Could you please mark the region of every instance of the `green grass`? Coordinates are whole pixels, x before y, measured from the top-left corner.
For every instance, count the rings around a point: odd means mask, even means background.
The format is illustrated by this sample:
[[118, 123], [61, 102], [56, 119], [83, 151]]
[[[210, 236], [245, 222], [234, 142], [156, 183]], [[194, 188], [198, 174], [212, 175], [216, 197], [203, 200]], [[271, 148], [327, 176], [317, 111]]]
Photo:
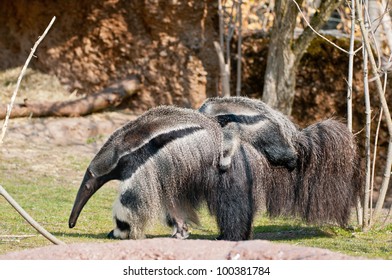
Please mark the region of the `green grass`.
[[[64, 155], [62, 165], [56, 165], [53, 170], [47, 170], [37, 167], [30, 169], [24, 161], [16, 158], [4, 158], [0, 167], [0, 183], [27, 212], [38, 222], [58, 238], [66, 243], [89, 242], [113, 242], [105, 237], [113, 226], [111, 218], [112, 204], [116, 196], [116, 183], [114, 182], [100, 189], [92, 198], [82, 212], [75, 228], [68, 229], [68, 220], [75, 196], [85, 169], [89, 161], [88, 157], [77, 157], [73, 155]], [[305, 246], [324, 248], [349, 255], [369, 258], [392, 259], [392, 224], [380, 230], [372, 230], [368, 232], [362, 232], [357, 229], [342, 229], [338, 227], [330, 226], [319, 227], [306, 225], [299, 220], [286, 218], [270, 219], [264, 215], [258, 215], [254, 224], [254, 238]], [[40, 235], [6, 202], [4, 198], [0, 196], [0, 254], [25, 249], [43, 246], [52, 244]], [[191, 239], [214, 239], [218, 234], [216, 223], [205, 208], [199, 210], [201, 224], [191, 228]], [[147, 232], [147, 238], [162, 237], [168, 237], [171, 233], [171, 229], [163, 225], [158, 224]]]
[[257, 238], [266, 239], [272, 241], [304, 246], [323, 248], [349, 255], [359, 257], [387, 259], [392, 259], [392, 224], [382, 229], [376, 229], [365, 232], [363, 232], [358, 228], [353, 227], [349, 229], [345, 229], [335, 226], [311, 226], [306, 224], [299, 220], [284, 218], [275, 219], [271, 220], [264, 216], [256, 220], [256, 226], [254, 231]]

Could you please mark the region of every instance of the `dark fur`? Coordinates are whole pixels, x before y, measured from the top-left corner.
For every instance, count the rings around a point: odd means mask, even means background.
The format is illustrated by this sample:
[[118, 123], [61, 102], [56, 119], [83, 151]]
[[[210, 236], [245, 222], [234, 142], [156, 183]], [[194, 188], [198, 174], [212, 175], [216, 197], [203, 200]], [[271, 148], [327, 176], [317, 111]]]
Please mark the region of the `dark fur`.
[[251, 237], [252, 224], [255, 213], [264, 199], [265, 190], [263, 190], [264, 183], [260, 171], [260, 167], [262, 166], [263, 158], [252, 146], [247, 143], [242, 143], [236, 151], [233, 157], [231, 166], [227, 171], [220, 174], [217, 187], [214, 189], [216, 193], [213, 196], [214, 199], [211, 203], [211, 212], [216, 215], [217, 223], [220, 230], [220, 235], [218, 239], [231, 240], [245, 240]]
[[293, 214], [301, 217], [310, 223], [324, 223], [333, 222], [345, 227], [348, 223], [351, 210], [361, 193], [362, 180], [363, 176], [361, 172], [360, 159], [358, 154], [354, 136], [350, 133], [345, 125], [335, 120], [329, 119], [310, 126], [301, 131], [296, 141], [299, 161], [295, 174], [295, 184], [289, 185], [283, 183], [281, 188], [270, 188], [267, 192], [267, 209], [272, 216], [284, 214]]
[[[257, 174], [258, 189], [265, 189], [267, 211], [271, 216], [286, 215], [298, 216], [310, 223], [326, 223], [333, 222], [343, 226], [347, 225], [351, 210], [361, 192], [362, 177], [359, 158], [354, 137], [348, 130], [345, 125], [335, 120], [326, 120], [300, 130], [286, 117], [270, 108], [262, 102], [240, 97], [235, 98], [218, 98], [208, 99], [201, 108], [202, 112], [220, 119], [223, 132], [230, 135], [234, 140], [237, 136], [241, 141], [251, 143], [268, 161], [263, 161], [258, 167], [261, 173]], [[237, 177], [233, 175], [232, 182], [226, 184], [229, 191], [221, 196], [226, 196], [226, 200], [230, 201], [232, 193], [243, 198], [241, 203], [230, 202], [234, 209], [227, 205], [226, 210], [233, 217], [231, 211], [239, 212], [253, 209], [254, 199], [245, 200], [247, 186], [236, 184]], [[294, 147], [297, 158], [294, 171], [290, 172], [286, 169], [281, 169], [271, 166], [270, 163], [286, 166], [284, 162], [271, 160], [283, 154], [291, 155], [290, 146]], [[249, 117], [244, 118], [242, 111], [252, 115], [253, 120], [267, 120], [261, 127], [263, 131], [254, 131], [253, 127], [249, 126]], [[232, 157], [234, 165], [245, 158]], [[265, 145], [272, 146], [271, 150], [273, 154], [267, 152]], [[246, 231], [237, 225], [237, 230], [242, 231], [245, 236]], [[242, 226], [247, 228], [249, 221], [244, 221]], [[254, 114], [254, 111], [261, 115], [258, 119]], [[291, 161], [292, 157], [288, 155], [287, 159]], [[220, 200], [217, 205], [224, 203]], [[253, 160], [248, 164], [254, 164]], [[248, 216], [253, 217], [254, 213]], [[231, 122], [231, 126], [226, 125]]]

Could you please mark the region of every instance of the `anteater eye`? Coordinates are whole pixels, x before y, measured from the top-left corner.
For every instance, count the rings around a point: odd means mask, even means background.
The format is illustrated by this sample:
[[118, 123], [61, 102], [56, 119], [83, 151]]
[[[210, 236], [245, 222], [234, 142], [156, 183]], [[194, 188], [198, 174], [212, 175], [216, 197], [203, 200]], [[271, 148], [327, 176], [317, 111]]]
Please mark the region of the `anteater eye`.
[[86, 189], [90, 190], [91, 189], [91, 185], [88, 183], [85, 184]]

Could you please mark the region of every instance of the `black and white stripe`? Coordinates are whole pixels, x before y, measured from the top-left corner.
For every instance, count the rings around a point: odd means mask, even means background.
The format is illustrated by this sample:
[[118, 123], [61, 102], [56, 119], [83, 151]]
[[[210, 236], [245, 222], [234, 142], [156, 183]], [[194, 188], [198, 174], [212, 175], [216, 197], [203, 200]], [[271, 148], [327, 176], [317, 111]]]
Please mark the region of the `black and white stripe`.
[[207, 115], [215, 117], [223, 129], [224, 137], [224, 153], [233, 154], [238, 145], [238, 141], [245, 141], [251, 144], [268, 158], [271, 163], [277, 166], [284, 166], [290, 169], [295, 167], [297, 158], [294, 143], [297, 134], [297, 130], [294, 124], [285, 116], [279, 112], [271, 108], [262, 102], [243, 97], [231, 97], [229, 98], [211, 98], [206, 100], [200, 108], [199, 111]]

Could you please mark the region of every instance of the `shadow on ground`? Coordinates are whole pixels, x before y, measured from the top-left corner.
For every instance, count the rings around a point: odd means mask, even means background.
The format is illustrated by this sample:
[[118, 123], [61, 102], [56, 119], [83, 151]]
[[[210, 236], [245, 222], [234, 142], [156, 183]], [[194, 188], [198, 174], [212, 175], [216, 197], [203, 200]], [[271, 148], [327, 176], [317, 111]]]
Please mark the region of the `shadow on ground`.
[[290, 240], [307, 239], [317, 237], [326, 237], [324, 238], [332, 237], [332, 234], [317, 227], [304, 227], [300, 226], [278, 225], [270, 226], [265, 227], [263, 226], [259, 226], [254, 228], [254, 234], [253, 239], [257, 239], [273, 241], [286, 240]]

